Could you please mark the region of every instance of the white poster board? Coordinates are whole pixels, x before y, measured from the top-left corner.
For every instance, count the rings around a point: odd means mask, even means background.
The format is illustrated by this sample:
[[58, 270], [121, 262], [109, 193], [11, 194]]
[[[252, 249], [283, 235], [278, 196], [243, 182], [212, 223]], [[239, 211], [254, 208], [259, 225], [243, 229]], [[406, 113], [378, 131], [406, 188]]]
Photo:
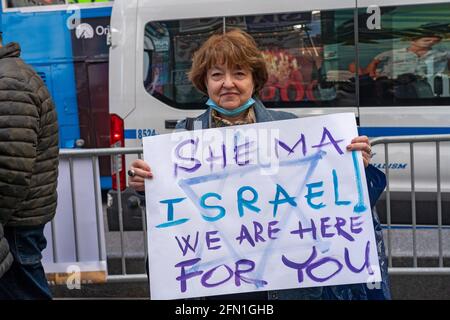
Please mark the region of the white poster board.
[[144, 160], [151, 166], [154, 178], [145, 182], [148, 231], [150, 286], [152, 299], [172, 299], [267, 290], [311, 287], [358, 283], [369, 283], [381, 281], [369, 199], [361, 152], [348, 152], [346, 147], [357, 134], [354, 114], [347, 113], [222, 128], [181, 132], [144, 138]]
[[[43, 253], [43, 265], [49, 282], [56, 284], [64, 284], [75, 288], [81, 283], [101, 283], [106, 281], [107, 269], [103, 214], [101, 199], [99, 170], [97, 161], [95, 171], [97, 178], [95, 184], [92, 158], [80, 158], [74, 157], [73, 164], [72, 182], [71, 182], [69, 158], [60, 158], [57, 190], [58, 196], [56, 214], [53, 220], [45, 225], [44, 234], [47, 240], [47, 246]], [[73, 184], [73, 190], [74, 199], [71, 190]], [[94, 196], [97, 191], [97, 198]]]

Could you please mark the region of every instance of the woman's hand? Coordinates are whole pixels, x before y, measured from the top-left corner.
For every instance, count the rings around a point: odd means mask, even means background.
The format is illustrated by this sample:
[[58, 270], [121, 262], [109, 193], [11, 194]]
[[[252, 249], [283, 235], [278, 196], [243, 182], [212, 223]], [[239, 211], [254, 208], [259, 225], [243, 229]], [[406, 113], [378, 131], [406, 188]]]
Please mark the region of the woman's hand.
[[140, 159], [136, 159], [138, 160], [133, 161], [128, 172], [128, 180], [129, 186], [137, 191], [145, 191], [145, 184], [144, 182], [146, 178], [153, 178], [153, 175], [149, 166], [146, 162]]
[[352, 140], [350, 145], [347, 146], [347, 150], [350, 151], [362, 151], [363, 160], [364, 164], [365, 167], [369, 167], [368, 166], [372, 157], [371, 148], [370, 142], [368, 137], [366, 136], [358, 136]]

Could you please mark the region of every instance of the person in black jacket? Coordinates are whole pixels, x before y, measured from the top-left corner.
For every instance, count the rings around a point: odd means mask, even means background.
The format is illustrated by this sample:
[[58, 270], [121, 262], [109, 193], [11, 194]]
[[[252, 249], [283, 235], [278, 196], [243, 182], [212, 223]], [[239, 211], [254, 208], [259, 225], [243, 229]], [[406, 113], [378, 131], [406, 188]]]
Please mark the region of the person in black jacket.
[[[8, 271], [12, 264], [13, 260], [9, 247], [8, 242], [4, 235], [3, 223], [0, 220], [0, 280], [7, 270]], [[0, 30], [0, 32], [0, 44], [1, 46], [1, 42], [2, 34]], [[2, 182], [0, 179], [0, 187], [2, 186]], [[1, 119], [0, 122], [1, 124]]]
[[16, 43], [10, 43], [4, 46], [0, 45], [0, 222], [4, 227], [4, 235], [7, 240], [14, 259], [12, 266], [0, 279], [0, 299], [51, 299], [51, 295], [41, 261], [42, 253], [46, 246], [44, 231], [45, 224], [53, 218], [56, 212], [57, 196], [58, 157], [59, 153], [57, 116], [54, 104], [44, 83], [37, 73], [20, 58], [20, 46]]
[[[12, 253], [11, 255], [7, 239], [4, 236], [4, 231], [3, 224], [0, 220], [0, 280], [4, 274], [8, 271], [12, 264], [13, 260]], [[1, 30], [0, 32], [0, 45], [1, 47], [2, 35]], [[2, 183], [0, 179], [0, 186], [2, 186]]]

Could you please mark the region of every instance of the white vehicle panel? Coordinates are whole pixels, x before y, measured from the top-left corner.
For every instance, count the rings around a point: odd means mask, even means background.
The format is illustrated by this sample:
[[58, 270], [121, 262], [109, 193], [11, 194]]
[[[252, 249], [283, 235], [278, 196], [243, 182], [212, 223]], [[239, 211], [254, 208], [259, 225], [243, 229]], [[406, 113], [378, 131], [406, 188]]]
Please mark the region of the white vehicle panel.
[[[143, 75], [144, 65], [144, 35], [145, 27], [148, 22], [173, 21], [198, 18], [240, 16], [296, 12], [355, 8], [356, 2], [360, 9], [373, 5], [384, 6], [407, 5], [422, 5], [448, 3], [443, 1], [380, 0], [340, 1], [331, 0], [323, 1], [298, 1], [284, 0], [275, 2], [266, 0], [237, 1], [229, 0], [211, 1], [151, 0], [119, 1], [115, 0], [111, 24], [113, 45], [111, 49], [110, 68], [111, 113], [116, 113], [125, 120], [125, 129], [135, 132], [135, 137], [126, 139], [126, 146], [141, 146], [143, 136], [171, 132], [166, 127], [166, 121], [175, 121], [190, 117], [194, 117], [204, 112], [204, 109], [179, 109], [169, 105], [151, 95], [144, 87]], [[305, 116], [344, 112], [354, 112], [359, 118], [362, 132], [377, 132], [376, 136], [382, 136], [407, 134], [436, 133], [441, 129], [450, 128], [450, 106], [445, 105], [411, 106], [359, 106], [355, 105], [347, 107], [325, 107], [276, 109], [294, 113], [300, 116]], [[436, 192], [436, 163], [435, 146], [430, 144], [419, 144], [414, 150], [415, 166], [415, 190], [419, 192]], [[411, 191], [410, 171], [411, 166], [408, 145], [398, 145], [389, 147], [390, 189], [394, 191]], [[450, 143], [441, 143], [441, 169], [442, 191], [450, 192]], [[373, 162], [379, 169], [384, 170], [384, 146], [375, 146]], [[450, 95], [450, 87], [446, 88], [447, 75], [443, 75], [445, 97]]]

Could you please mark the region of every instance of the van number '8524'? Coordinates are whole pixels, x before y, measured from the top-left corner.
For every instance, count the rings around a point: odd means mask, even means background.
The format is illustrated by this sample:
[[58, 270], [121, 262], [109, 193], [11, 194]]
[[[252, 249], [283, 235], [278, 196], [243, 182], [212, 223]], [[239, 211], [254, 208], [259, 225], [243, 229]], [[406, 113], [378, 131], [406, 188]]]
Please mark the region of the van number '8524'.
[[156, 133], [155, 129], [138, 129], [137, 132], [138, 139], [142, 139], [143, 137], [152, 136], [156, 135]]

